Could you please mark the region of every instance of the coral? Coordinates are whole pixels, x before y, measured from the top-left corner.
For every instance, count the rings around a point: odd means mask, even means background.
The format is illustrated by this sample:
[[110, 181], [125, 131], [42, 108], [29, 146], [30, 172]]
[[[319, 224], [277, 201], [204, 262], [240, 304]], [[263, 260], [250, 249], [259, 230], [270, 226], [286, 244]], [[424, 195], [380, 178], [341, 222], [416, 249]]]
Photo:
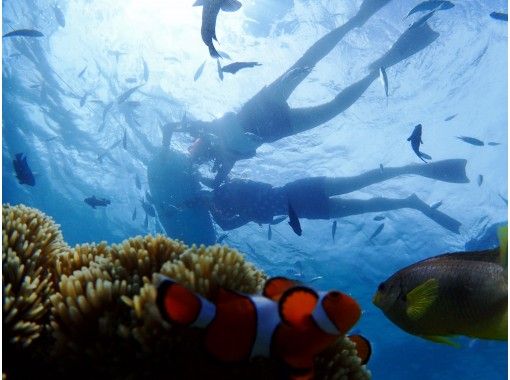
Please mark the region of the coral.
[[[220, 286], [249, 294], [259, 293], [266, 278], [264, 274], [247, 261], [235, 250], [221, 246], [203, 247], [190, 247], [160, 235], [133, 238], [111, 246], [105, 243], [80, 245], [72, 249], [66, 246], [57, 228], [48, 217], [30, 208], [4, 206], [3, 219], [3, 264], [5, 301], [4, 306], [4, 333], [7, 320], [11, 333], [24, 346], [40, 342], [47, 353], [34, 368], [42, 368], [55, 379], [66, 378], [72, 373], [75, 379], [98, 377], [115, 379], [170, 378], [276, 379], [281, 377], [276, 363], [272, 359], [257, 358], [241, 365], [227, 366], [212, 360], [202, 347], [203, 330], [173, 326], [162, 319], [155, 304], [157, 275], [161, 273], [173, 278], [206, 297], [211, 297]], [[367, 379], [369, 374], [356, 356], [354, 345], [344, 337], [317, 359], [318, 378]], [[7, 374], [11, 379], [19, 368], [8, 367]], [[48, 331], [44, 340], [36, 339], [43, 331]], [[23, 309], [16, 308], [23, 302]]]
[[36, 339], [40, 337], [49, 315], [49, 297], [54, 291], [55, 282], [58, 276], [53, 270], [56, 257], [68, 253], [70, 249], [63, 240], [60, 230], [53, 220], [38, 210], [22, 206], [11, 206], [7, 204], [2, 207], [2, 258], [3, 316], [3, 327], [4, 341], [17, 346], [27, 347]]

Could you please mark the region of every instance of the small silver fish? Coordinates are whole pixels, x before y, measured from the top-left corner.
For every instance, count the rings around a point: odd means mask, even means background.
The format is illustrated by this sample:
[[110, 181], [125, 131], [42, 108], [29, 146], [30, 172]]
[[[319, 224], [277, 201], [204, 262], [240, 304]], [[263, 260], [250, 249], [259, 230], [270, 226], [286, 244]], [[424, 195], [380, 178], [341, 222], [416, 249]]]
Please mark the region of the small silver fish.
[[483, 182], [483, 175], [479, 174], [477, 178], [478, 187], [479, 186], [481, 186]]
[[380, 164], [379, 167], [381, 173], [385, 172], [384, 171], [384, 169], [383, 164]]
[[144, 228], [147, 229], [148, 227], [148, 216], [146, 213], [144, 221]]
[[472, 145], [479, 146], [484, 146], [484, 142], [478, 139], [472, 137], [464, 136], [457, 136], [457, 138], [463, 141]]
[[2, 36], [2, 38], [9, 37], [21, 36], [24, 37], [42, 37], [45, 35], [44, 34], [36, 30], [26, 29], [18, 29], [20, 30], [15, 30], [11, 32], [7, 33]]
[[488, 142], [487, 144], [490, 146], [496, 146], [501, 144], [497, 142], [496, 142]]
[[223, 77], [224, 78], [222, 69], [219, 59], [217, 61], [217, 69], [220, 80], [223, 81]]
[[78, 78], [81, 78], [87, 69], [88, 66], [85, 66], [78, 75]]
[[378, 215], [380, 216], [376, 216], [372, 219], [375, 221], [380, 221], [385, 219], [385, 216], [382, 216]]
[[53, 8], [54, 13], [57, 21], [61, 27], [65, 27], [65, 19], [64, 15], [62, 11], [59, 7], [55, 5]]
[[117, 101], [118, 105], [119, 104], [125, 101], [137, 90], [145, 84], [140, 84], [142, 85], [139, 85], [129, 89], [126, 91], [121, 95], [119, 97]]
[[132, 221], [133, 221], [135, 220], [137, 215], [137, 211], [136, 207], [135, 207], [132, 214]]
[[125, 128], [123, 138], [123, 147], [126, 151], [127, 149], [127, 131]]
[[268, 233], [267, 237], [269, 241], [272, 239], [272, 233], [271, 224], [269, 224], [268, 227]]
[[138, 190], [141, 190], [141, 182], [138, 175], [136, 173], [135, 180], [135, 184]]
[[384, 223], [382, 223], [382, 225], [381, 223], [370, 237], [369, 240], [371, 240], [377, 236], [382, 231], [384, 227]]
[[222, 243], [224, 239], [228, 237], [228, 234], [223, 234], [219, 236], [217, 240], [218, 245], [219, 244]]
[[202, 74], [203, 70], [205, 66], [206, 61], [204, 61], [198, 68], [194, 75], [194, 81], [197, 81], [200, 77]]
[[148, 66], [146, 62], [142, 57], [143, 66], [144, 70], [144, 81], [147, 82], [149, 78], [149, 70]]
[[379, 70], [379, 76], [384, 89], [387, 101], [388, 101], [388, 80], [386, 72], [384, 67], [380, 67]]
[[446, 122], [451, 120], [457, 116], [457, 114], [453, 114], [453, 115], [447, 117], [443, 120]]
[[337, 221], [335, 220], [332, 225], [332, 229], [331, 234], [332, 232], [332, 238], [334, 242], [335, 240], [335, 236], [337, 228]]

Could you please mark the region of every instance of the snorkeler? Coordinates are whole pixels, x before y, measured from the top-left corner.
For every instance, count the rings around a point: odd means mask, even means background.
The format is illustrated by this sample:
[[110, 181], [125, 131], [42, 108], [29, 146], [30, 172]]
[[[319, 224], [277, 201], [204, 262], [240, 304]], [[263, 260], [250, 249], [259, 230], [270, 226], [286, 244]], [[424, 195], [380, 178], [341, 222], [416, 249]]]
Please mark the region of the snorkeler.
[[214, 161], [213, 172], [217, 172], [215, 186], [224, 181], [237, 160], [250, 158], [255, 156], [257, 148], [264, 143], [269, 143], [313, 128], [330, 120], [347, 109], [357, 101], [374, 80], [378, 78], [380, 67], [388, 68], [420, 51], [432, 43], [439, 35], [420, 19], [406, 30], [387, 53], [369, 66], [369, 74], [359, 81], [347, 87], [328, 103], [306, 108], [290, 108], [287, 100], [295, 89], [308, 75], [317, 63], [329, 53], [349, 31], [364, 24], [375, 13], [391, 0], [365, 0], [357, 14], [346, 23], [330, 32], [313, 44], [295, 64], [270, 85], [264, 87], [254, 96], [236, 113], [230, 112], [218, 119], [207, 122], [195, 120], [184, 120], [182, 130], [198, 138], [189, 150], [196, 163]]
[[[366, 200], [340, 198], [336, 196], [352, 192], [373, 184], [381, 182], [401, 175], [412, 174], [452, 183], [465, 183], [469, 182], [465, 172], [466, 159], [451, 159], [425, 164], [415, 164], [399, 167], [386, 167], [382, 173], [378, 168], [357, 176], [337, 178], [325, 177], [313, 177], [296, 180], [280, 187], [274, 187], [266, 183], [239, 179], [229, 180], [208, 194], [200, 193], [203, 201], [207, 201], [214, 220], [223, 230], [235, 229], [249, 222], [274, 224], [281, 220], [274, 217], [287, 215], [289, 202], [299, 218], [314, 219], [329, 219], [361, 214], [409, 208], [418, 210], [438, 224], [455, 233], [459, 233], [460, 222], [429, 206], [413, 194], [406, 198], [399, 199], [378, 197]], [[193, 208], [197, 203], [197, 199], [192, 199], [186, 205]], [[207, 186], [213, 187], [212, 181], [201, 180]]]

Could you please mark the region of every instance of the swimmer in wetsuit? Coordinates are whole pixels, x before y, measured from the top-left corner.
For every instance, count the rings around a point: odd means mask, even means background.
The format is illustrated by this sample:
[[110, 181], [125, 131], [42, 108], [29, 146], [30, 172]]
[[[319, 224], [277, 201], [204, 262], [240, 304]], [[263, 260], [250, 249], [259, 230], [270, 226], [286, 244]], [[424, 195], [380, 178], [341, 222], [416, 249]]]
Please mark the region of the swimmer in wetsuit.
[[309, 48], [302, 57], [281, 76], [271, 84], [265, 87], [243, 105], [238, 113], [231, 112], [218, 119], [209, 122], [199, 121], [186, 121], [183, 130], [198, 138], [189, 150], [195, 162], [200, 163], [214, 161], [213, 172], [217, 172], [215, 186], [224, 181], [237, 160], [254, 157], [258, 147], [264, 143], [269, 143], [313, 128], [330, 120], [350, 107], [365, 91], [378, 76], [379, 67], [387, 68], [413, 55], [432, 43], [439, 35], [428, 26], [425, 19], [421, 19], [413, 24], [397, 41], [387, 53], [369, 66], [369, 74], [359, 81], [347, 87], [328, 103], [306, 108], [290, 108], [287, 101], [294, 90], [308, 75], [317, 63], [329, 53], [342, 39], [346, 33], [355, 28], [360, 27], [376, 12], [391, 0], [365, 0], [356, 15], [344, 24], [325, 35]]
[[[415, 164], [399, 167], [372, 170], [358, 176], [337, 178], [314, 177], [297, 180], [280, 187], [274, 187], [267, 183], [238, 179], [228, 181], [213, 190], [208, 200], [210, 210], [215, 222], [224, 230], [234, 229], [252, 221], [261, 224], [266, 223], [273, 224], [277, 222], [276, 217], [287, 214], [289, 202], [299, 218], [314, 219], [330, 219], [365, 213], [386, 211], [404, 208], [411, 208], [421, 212], [438, 224], [455, 233], [459, 233], [460, 222], [437, 210], [430, 207], [413, 194], [407, 198], [397, 199], [378, 197], [367, 200], [343, 199], [336, 196], [355, 191], [370, 185], [384, 181], [400, 175], [414, 174], [446, 182], [459, 183], [469, 183], [465, 173], [466, 159], [451, 159], [425, 164]], [[205, 180], [204, 184], [213, 186]]]

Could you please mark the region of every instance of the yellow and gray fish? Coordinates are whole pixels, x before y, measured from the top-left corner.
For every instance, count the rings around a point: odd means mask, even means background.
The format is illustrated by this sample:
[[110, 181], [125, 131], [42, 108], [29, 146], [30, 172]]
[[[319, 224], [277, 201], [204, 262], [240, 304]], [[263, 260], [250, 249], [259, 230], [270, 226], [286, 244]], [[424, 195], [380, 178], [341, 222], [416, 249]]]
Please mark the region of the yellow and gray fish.
[[391, 321], [408, 333], [437, 342], [456, 346], [451, 337], [462, 335], [474, 338], [500, 340], [507, 340], [508, 309], [507, 305], [508, 293], [507, 259], [508, 241], [508, 229], [506, 225], [498, 230], [499, 248], [481, 251], [449, 253], [429, 258], [404, 268], [379, 285], [373, 301]]

